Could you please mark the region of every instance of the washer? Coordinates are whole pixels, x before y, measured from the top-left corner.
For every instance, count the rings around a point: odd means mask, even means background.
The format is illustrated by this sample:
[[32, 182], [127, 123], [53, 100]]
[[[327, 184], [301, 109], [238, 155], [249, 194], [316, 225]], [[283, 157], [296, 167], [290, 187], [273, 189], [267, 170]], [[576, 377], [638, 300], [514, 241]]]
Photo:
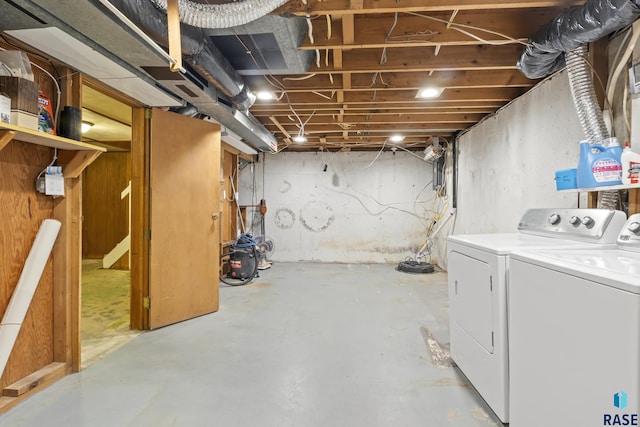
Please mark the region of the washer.
[[509, 276], [509, 331], [511, 419], [511, 427], [633, 425], [640, 423], [638, 414], [640, 398], [640, 214], [631, 216], [620, 233], [617, 248], [592, 251], [576, 249], [551, 249], [516, 252], [512, 254]]
[[523, 216], [518, 226], [519, 233], [465, 235], [449, 236], [447, 245], [451, 356], [460, 369], [502, 422], [509, 422], [509, 372], [507, 306], [507, 277], [510, 263], [509, 256], [515, 250], [550, 247], [600, 248], [606, 245], [615, 246], [616, 238], [626, 219], [624, 212], [598, 209], [529, 209]]

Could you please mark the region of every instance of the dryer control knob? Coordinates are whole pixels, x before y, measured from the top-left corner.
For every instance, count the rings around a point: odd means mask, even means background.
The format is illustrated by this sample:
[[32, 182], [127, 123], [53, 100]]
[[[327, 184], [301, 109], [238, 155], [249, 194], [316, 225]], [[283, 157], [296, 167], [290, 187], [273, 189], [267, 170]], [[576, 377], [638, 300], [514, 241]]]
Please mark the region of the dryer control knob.
[[581, 224], [582, 222], [582, 220], [578, 217], [576, 216], [572, 216], [569, 221], [571, 225], [577, 226]]
[[552, 214], [548, 219], [549, 223], [553, 225], [555, 225], [559, 223], [561, 219], [560, 215], [556, 214]]
[[594, 225], [595, 222], [592, 217], [586, 216], [582, 219], [583, 224], [587, 227], [590, 227]]
[[640, 230], [640, 222], [634, 221], [635, 222], [631, 222], [628, 226], [629, 231], [633, 232], [634, 233], [638, 233]]

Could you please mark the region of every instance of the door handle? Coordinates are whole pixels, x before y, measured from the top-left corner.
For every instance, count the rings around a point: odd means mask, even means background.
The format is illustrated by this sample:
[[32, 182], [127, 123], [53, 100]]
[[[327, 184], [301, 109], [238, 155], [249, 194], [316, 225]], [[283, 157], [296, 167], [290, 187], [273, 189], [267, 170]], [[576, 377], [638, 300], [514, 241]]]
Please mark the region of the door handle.
[[219, 218], [220, 217], [220, 213], [216, 212], [215, 211], [212, 215], [212, 219], [215, 220]]

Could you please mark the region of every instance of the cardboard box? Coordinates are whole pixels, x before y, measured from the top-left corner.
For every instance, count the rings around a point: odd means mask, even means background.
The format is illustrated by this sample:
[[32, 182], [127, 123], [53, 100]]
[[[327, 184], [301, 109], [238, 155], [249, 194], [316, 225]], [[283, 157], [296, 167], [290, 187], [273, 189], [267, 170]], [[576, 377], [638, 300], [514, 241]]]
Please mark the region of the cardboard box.
[[0, 93], [6, 94], [11, 100], [11, 109], [13, 110], [37, 115], [39, 110], [38, 107], [38, 101], [39, 87], [37, 83], [25, 79], [14, 77], [0, 76]]
[[11, 110], [10, 121], [11, 124], [22, 127], [32, 130], [38, 130], [38, 115], [15, 110]]

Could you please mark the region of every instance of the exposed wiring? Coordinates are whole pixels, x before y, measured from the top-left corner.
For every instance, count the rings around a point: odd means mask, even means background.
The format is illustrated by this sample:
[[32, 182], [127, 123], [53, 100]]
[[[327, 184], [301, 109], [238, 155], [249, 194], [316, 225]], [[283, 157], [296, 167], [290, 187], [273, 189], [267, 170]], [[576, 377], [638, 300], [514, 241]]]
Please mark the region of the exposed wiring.
[[501, 37], [511, 41], [513, 43], [528, 45], [528, 43], [501, 33], [491, 30], [484, 28], [473, 26], [471, 25], [455, 23], [448, 20], [438, 18], [420, 13], [414, 12], [406, 12], [407, 14], [420, 17], [431, 20], [443, 23], [450, 26], [452, 30], [456, 27], [464, 28], [481, 31]]
[[[395, 12], [394, 16], [394, 20], [391, 27], [387, 33], [386, 38], [387, 39], [390, 37], [397, 24], [398, 20], [398, 12]], [[387, 51], [386, 47], [383, 49], [379, 65], [384, 65], [387, 61]]]
[[[34, 66], [50, 77], [54, 84], [56, 89], [56, 106], [54, 116], [54, 120], [57, 122], [60, 109], [61, 97], [61, 89], [58, 81], [56, 77], [55, 77], [48, 71], [44, 68], [33, 61], [28, 62], [33, 66]], [[3, 67], [12, 75], [12, 70], [2, 62]], [[8, 44], [14, 47], [16, 47], [10, 43], [8, 43], [6, 39], [2, 36], [2, 40]], [[1, 52], [8, 50], [0, 47]]]
[[385, 140], [381, 148], [375, 158], [366, 166], [363, 169], [369, 168], [371, 166], [376, 162], [384, 150], [385, 146], [386, 146], [387, 140]]
[[[441, 34], [440, 32], [436, 31], [428, 30], [407, 34], [394, 36], [390, 36], [384, 41], [388, 42], [392, 42], [399, 43], [397, 42], [410, 43], [424, 41], [424, 38], [432, 38], [436, 35]], [[412, 39], [412, 37], [420, 37], [423, 39]]]
[[308, 35], [310, 42], [312, 45], [315, 44], [313, 33], [313, 26], [312, 21], [309, 14], [306, 15], [306, 20], [308, 28]]
[[285, 81], [299, 81], [308, 79], [316, 76], [317, 73], [314, 73], [300, 77], [286, 77], [281, 80]]
[[487, 40], [460, 28], [453, 27], [450, 29], [457, 31], [470, 37], [474, 39], [489, 45], [494, 45], [498, 46], [502, 45], [518, 43], [525, 45], [527, 44], [526, 39], [519, 39], [499, 41], [493, 41]]
[[55, 164], [58, 158], [58, 148], [54, 148], [54, 155], [52, 161], [38, 174], [37, 179], [41, 178], [41, 177], [47, 170], [47, 169]]
[[335, 91], [332, 91], [332, 95], [330, 96], [328, 96], [316, 91], [311, 91], [311, 93], [312, 93], [319, 96], [324, 98], [328, 100], [332, 100], [335, 95]]

